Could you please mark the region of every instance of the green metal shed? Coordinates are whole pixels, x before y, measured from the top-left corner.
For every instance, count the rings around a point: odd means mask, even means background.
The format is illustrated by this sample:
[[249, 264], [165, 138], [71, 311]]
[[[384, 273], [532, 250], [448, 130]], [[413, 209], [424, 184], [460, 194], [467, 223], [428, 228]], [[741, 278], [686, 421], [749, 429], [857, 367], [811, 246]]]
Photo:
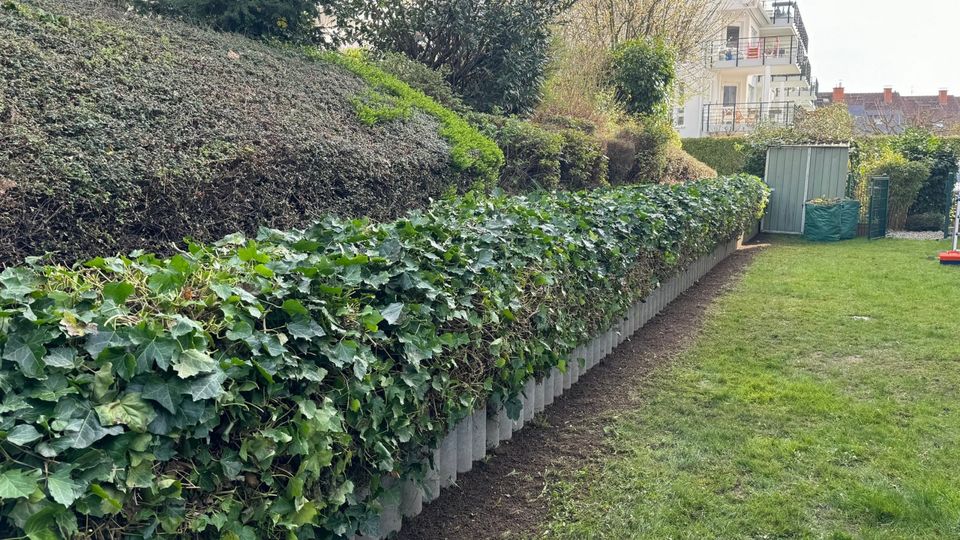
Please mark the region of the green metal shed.
[[804, 233], [804, 202], [816, 198], [842, 198], [846, 192], [849, 168], [849, 145], [785, 145], [769, 148], [767, 154], [765, 181], [772, 190], [770, 202], [761, 224], [761, 231], [775, 233], [800, 234]]

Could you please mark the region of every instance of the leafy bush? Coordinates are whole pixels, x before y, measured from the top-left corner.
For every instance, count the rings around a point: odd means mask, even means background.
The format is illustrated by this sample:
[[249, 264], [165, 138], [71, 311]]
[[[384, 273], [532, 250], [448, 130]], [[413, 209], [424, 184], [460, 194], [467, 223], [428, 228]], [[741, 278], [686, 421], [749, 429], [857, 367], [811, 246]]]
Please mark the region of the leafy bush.
[[660, 39], [637, 39], [624, 42], [613, 50], [610, 71], [610, 81], [617, 99], [629, 113], [639, 115], [649, 115], [661, 112], [669, 101], [673, 83], [676, 77], [674, 52]]
[[935, 213], [927, 213], [923, 214], [914, 214], [907, 217], [904, 228], [908, 231], [939, 231], [943, 229], [946, 219], [945, 214]]
[[594, 137], [578, 129], [563, 129], [559, 132], [563, 140], [563, 147], [560, 157], [561, 170], [560, 183], [561, 188], [569, 190], [576, 190], [589, 189], [608, 185], [608, 159], [605, 153], [601, 142]]
[[622, 128], [615, 138], [607, 143], [608, 153], [610, 161], [610, 182], [614, 185], [621, 185], [643, 183], [657, 183], [666, 179], [668, 163], [668, 155], [672, 149], [679, 147], [679, 139], [669, 122], [657, 117], [646, 117], [635, 123], [628, 124]]
[[500, 156], [495, 144], [436, 103], [387, 76], [375, 80], [373, 67], [362, 71], [383, 92], [405, 96], [413, 106], [408, 117], [365, 126], [352, 104], [373, 91], [368, 83], [316, 55], [274, 48], [243, 37], [202, 30], [182, 23], [145, 18], [108, 8], [93, 0], [36, 0], [28, 4], [6, 0], [0, 4], [0, 188], [0, 267], [48, 250], [67, 262], [100, 254], [141, 249], [166, 253], [186, 236], [209, 242], [238, 230], [253, 234], [260, 225], [283, 228], [302, 226], [328, 213], [390, 220], [452, 190], [464, 191], [479, 180], [496, 179]]
[[498, 186], [511, 193], [524, 193], [541, 189], [548, 190], [562, 189], [577, 190], [606, 185], [606, 158], [599, 140], [580, 131], [572, 129], [549, 129], [524, 120], [481, 114], [474, 114], [467, 117], [484, 133], [495, 140], [504, 152], [505, 160]]
[[720, 174], [739, 174], [745, 172], [746, 166], [746, 156], [744, 152], [744, 139], [739, 137], [707, 137], [703, 138], [687, 139], [682, 140], [682, 148], [693, 157], [713, 168]]
[[337, 18], [342, 40], [369, 45], [378, 50], [400, 52], [435, 69], [447, 69], [447, 79], [472, 108], [485, 112], [524, 113], [532, 109], [540, 99], [547, 60], [550, 34], [548, 26], [557, 14], [571, 4], [573, 0], [514, 0], [507, 2], [477, 2], [469, 0], [385, 0], [374, 2], [359, 0], [324, 0], [324, 10]]
[[316, 22], [320, 14], [318, 3], [312, 0], [134, 0], [134, 5], [152, 10], [165, 16], [180, 17], [195, 23], [205, 24], [221, 31], [234, 32], [254, 37], [269, 38], [297, 41], [315, 42], [321, 39], [322, 33]]
[[717, 176], [717, 172], [702, 162], [698, 160], [681, 149], [673, 146], [669, 146], [666, 151], [666, 163], [664, 177], [664, 181], [669, 182], [685, 182], [707, 178], [712, 178]]
[[870, 169], [867, 176], [887, 176], [890, 180], [890, 188], [888, 208], [888, 227], [892, 230], [901, 230], [905, 225], [908, 214], [921, 188], [930, 175], [930, 168], [926, 163], [908, 161], [901, 156], [879, 163]]
[[311, 538], [372, 532], [379, 497], [398, 496], [380, 478], [422, 479], [429, 449], [479, 402], [504, 403], [515, 419], [523, 380], [559, 366], [574, 346], [605, 328], [660, 281], [738, 233], [762, 212], [768, 189], [756, 178], [739, 177], [677, 186], [648, 186], [523, 198], [467, 196], [387, 224], [327, 219], [306, 231], [262, 230], [256, 241], [233, 235], [214, 245], [195, 245], [168, 260], [148, 255], [93, 260], [78, 268], [24, 266], [0, 272], [0, 447], [7, 458], [0, 466], [0, 534], [5, 537], [72, 538], [79, 529], [110, 537], [165, 535], [235, 538]]

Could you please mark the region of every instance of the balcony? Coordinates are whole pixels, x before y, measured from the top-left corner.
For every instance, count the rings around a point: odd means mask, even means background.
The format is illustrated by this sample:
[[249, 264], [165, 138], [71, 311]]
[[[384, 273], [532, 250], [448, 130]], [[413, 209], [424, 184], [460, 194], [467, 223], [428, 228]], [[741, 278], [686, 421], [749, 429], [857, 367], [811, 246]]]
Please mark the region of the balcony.
[[753, 132], [760, 125], [788, 126], [794, 124], [799, 106], [792, 102], [753, 102], [755, 103], [716, 104], [708, 104], [703, 106], [702, 125], [703, 132], [709, 134], [740, 134]]
[[802, 17], [795, 1], [780, 0], [776, 0], [771, 2], [766, 2], [765, 7], [765, 11], [771, 25], [779, 27], [794, 27], [796, 31], [805, 47], [809, 49], [809, 38]]
[[707, 66], [712, 69], [728, 69], [750, 67], [775, 66], [786, 66], [790, 69], [782, 70], [774, 74], [809, 73], [809, 64], [806, 48], [798, 37], [791, 35], [779, 36], [759, 37], [734, 40], [720, 40], [709, 42], [706, 47]]

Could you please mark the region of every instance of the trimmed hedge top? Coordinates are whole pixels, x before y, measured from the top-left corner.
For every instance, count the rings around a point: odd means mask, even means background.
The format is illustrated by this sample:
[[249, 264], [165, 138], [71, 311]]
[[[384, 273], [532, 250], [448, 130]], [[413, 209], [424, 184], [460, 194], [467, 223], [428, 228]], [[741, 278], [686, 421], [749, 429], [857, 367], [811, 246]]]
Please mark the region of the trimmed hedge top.
[[383, 475], [422, 479], [424, 459], [453, 422], [467, 415], [479, 400], [504, 403], [515, 418], [520, 404], [516, 396], [526, 378], [564, 365], [566, 354], [683, 266], [739, 233], [764, 207], [768, 189], [756, 178], [738, 177], [671, 186], [643, 186], [596, 192], [491, 198], [473, 195], [385, 224], [328, 218], [307, 231], [262, 230], [255, 241], [235, 234], [213, 245], [196, 245], [169, 259], [142, 254], [96, 259], [74, 268], [29, 265], [0, 272], [0, 448], [7, 458], [0, 467], [0, 536], [69, 537], [81, 526], [93, 536], [200, 534], [220, 538], [322, 537], [374, 528]]
[[[328, 213], [391, 220], [450, 191], [465, 191], [477, 182], [495, 178], [502, 156], [494, 143], [430, 99], [370, 67], [346, 59], [281, 49], [239, 36], [215, 33], [185, 24], [118, 11], [93, 0], [0, 0], [0, 195], [0, 267], [16, 263], [33, 254], [51, 251], [61, 263], [136, 249], [168, 253], [186, 237], [211, 242], [237, 231], [254, 234], [260, 225], [283, 228], [304, 227]], [[408, 112], [385, 122], [364, 122], [354, 104], [373, 94], [383, 94], [385, 89], [408, 98]]]

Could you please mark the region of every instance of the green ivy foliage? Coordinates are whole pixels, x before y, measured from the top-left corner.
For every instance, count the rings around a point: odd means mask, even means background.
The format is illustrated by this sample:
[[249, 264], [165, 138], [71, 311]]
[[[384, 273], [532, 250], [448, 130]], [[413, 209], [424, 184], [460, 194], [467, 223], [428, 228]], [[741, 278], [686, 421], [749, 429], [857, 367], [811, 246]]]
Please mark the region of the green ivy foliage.
[[525, 379], [565, 365], [563, 358], [574, 346], [600, 331], [666, 277], [741, 231], [763, 211], [768, 189], [755, 177], [737, 177], [672, 186], [645, 186], [575, 193], [541, 194], [530, 198], [469, 195], [386, 224], [329, 218], [304, 231], [262, 230], [255, 240], [233, 235], [213, 245], [196, 245], [166, 260], [147, 254], [95, 259], [72, 268], [31, 263], [0, 272], [0, 481], [0, 537], [69, 538], [82, 532], [93, 537], [316, 538], [374, 532], [380, 497], [398, 496], [379, 482], [382, 477], [423, 478], [425, 457], [452, 424], [483, 402], [504, 403], [515, 418], [519, 408], [518, 393]]

